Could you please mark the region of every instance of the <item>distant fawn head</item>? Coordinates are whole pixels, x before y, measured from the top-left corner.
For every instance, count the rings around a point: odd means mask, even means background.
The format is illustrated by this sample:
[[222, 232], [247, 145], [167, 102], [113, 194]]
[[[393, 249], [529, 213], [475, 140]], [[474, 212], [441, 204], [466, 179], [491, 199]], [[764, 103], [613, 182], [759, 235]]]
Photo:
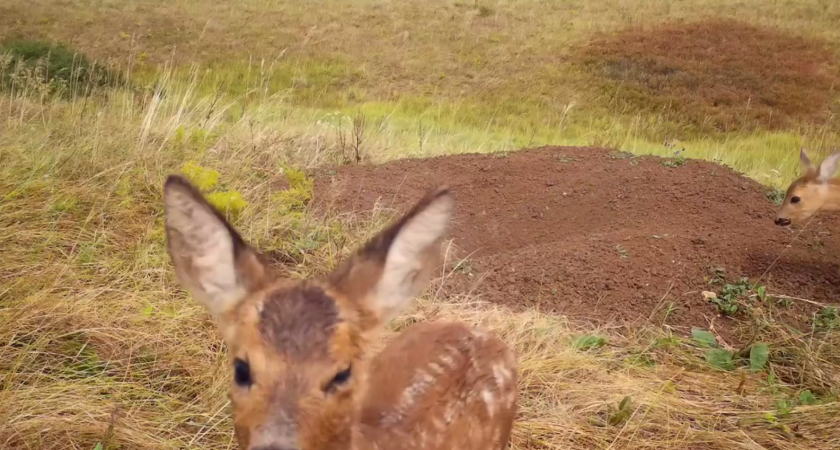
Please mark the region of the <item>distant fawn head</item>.
[[232, 401], [235, 431], [240, 448], [274, 450], [347, 449], [351, 438], [351, 425], [356, 418], [357, 404], [365, 385], [365, 348], [372, 332], [387, 321], [426, 286], [439, 260], [440, 247], [453, 207], [453, 199], [446, 189], [432, 191], [401, 219], [378, 235], [324, 279], [300, 281], [276, 279], [256, 251], [248, 246], [233, 227], [183, 178], [170, 175], [165, 184], [165, 225], [169, 252], [179, 281], [213, 316], [228, 347], [233, 375], [230, 397]]
[[830, 185], [838, 166], [840, 159], [840, 153], [834, 153], [825, 158], [819, 166], [815, 166], [810, 160], [803, 149], [800, 153], [800, 160], [804, 174], [788, 187], [784, 201], [775, 218], [775, 224], [782, 226], [787, 226], [794, 222], [802, 222], [814, 215], [817, 211], [825, 207], [837, 194]]

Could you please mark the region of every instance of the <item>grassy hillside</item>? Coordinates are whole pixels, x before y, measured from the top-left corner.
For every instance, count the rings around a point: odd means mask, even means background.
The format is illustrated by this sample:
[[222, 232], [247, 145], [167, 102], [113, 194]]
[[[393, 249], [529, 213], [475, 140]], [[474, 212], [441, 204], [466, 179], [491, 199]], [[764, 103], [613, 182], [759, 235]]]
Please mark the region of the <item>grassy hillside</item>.
[[[782, 186], [796, 175], [800, 145], [824, 152], [840, 142], [836, 119], [840, 6], [831, 1], [541, 1], [537, 0], [396, 2], [368, 0], [308, 2], [115, 1], [9, 0], [0, 5], [0, 35], [5, 55], [0, 62], [0, 420], [2, 448], [224, 449], [233, 447], [226, 392], [230, 376], [218, 336], [204, 312], [175, 285], [165, 251], [160, 190], [166, 174], [183, 171], [198, 180], [256, 246], [295, 262], [285, 267], [294, 278], [325, 272], [391, 216], [390, 210], [363, 217], [338, 216], [319, 221], [307, 213], [312, 189], [300, 169], [361, 160], [374, 162], [409, 156], [504, 150], [550, 143], [612, 145], [628, 151], [719, 160], [771, 186]], [[812, 334], [798, 334], [773, 321], [772, 311], [753, 311], [749, 332], [769, 347], [769, 362], [750, 372], [748, 357], [715, 367], [703, 340], [673, 336], [664, 315], [632, 332], [616, 328], [595, 329], [534, 312], [515, 314], [469, 300], [443, 305], [427, 297], [394, 326], [429, 316], [461, 317], [494, 328], [518, 349], [523, 371], [523, 403], [513, 448], [727, 449], [731, 448], [824, 449], [840, 447], [838, 390], [840, 368], [836, 309], [815, 317]], [[682, 39], [685, 57], [671, 59], [647, 34]], [[727, 36], [736, 32], [755, 45], [727, 54]], [[29, 51], [65, 56], [62, 67], [27, 57]], [[685, 106], [700, 105], [722, 120], [710, 123]], [[798, 49], [795, 60], [777, 61], [789, 48]], [[720, 67], [747, 75], [720, 78]], [[768, 111], [784, 112], [784, 120], [774, 120]], [[719, 58], [700, 58], [710, 47]], [[688, 45], [702, 35], [707, 46]]]

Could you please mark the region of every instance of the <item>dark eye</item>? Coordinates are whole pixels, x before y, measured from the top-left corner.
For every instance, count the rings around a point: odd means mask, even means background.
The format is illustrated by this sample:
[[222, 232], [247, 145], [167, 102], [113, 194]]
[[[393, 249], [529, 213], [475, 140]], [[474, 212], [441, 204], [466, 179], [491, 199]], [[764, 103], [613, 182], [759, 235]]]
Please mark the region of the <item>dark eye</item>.
[[329, 391], [345, 383], [350, 379], [351, 375], [351, 371], [352, 367], [348, 367], [348, 368], [342, 371], [337, 373], [330, 382], [329, 382], [324, 390]]
[[242, 387], [250, 387], [253, 382], [251, 375], [249, 363], [241, 359], [237, 358], [234, 361], [234, 379], [236, 384]]
[[801, 199], [797, 196], [792, 196], [790, 200], [790, 203], [794, 204], [799, 203]]

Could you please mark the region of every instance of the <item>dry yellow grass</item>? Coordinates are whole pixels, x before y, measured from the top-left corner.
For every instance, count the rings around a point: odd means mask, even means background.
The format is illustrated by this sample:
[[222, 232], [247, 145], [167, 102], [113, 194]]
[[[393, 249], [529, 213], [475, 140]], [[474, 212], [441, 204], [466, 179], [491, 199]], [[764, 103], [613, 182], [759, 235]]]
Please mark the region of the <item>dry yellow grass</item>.
[[[248, 203], [237, 221], [248, 238], [264, 249], [285, 253], [303, 249], [288, 275], [302, 277], [324, 272], [390, 218], [389, 210], [364, 217], [333, 216], [322, 222], [287, 209], [276, 197], [282, 166], [318, 166], [337, 157], [339, 143], [329, 128], [264, 107], [231, 119], [225, 110], [234, 105], [191, 96], [191, 86], [168, 85], [166, 96], [152, 96], [141, 102], [124, 91], [105, 90], [90, 98], [66, 102], [38, 96], [34, 90], [0, 98], [0, 196], [0, 240], [2, 289], [0, 293], [0, 442], [4, 448], [118, 448], [122, 449], [233, 448], [226, 391], [230, 377], [222, 345], [206, 314], [177, 288], [169, 269], [161, 223], [160, 187], [166, 174], [181, 170], [186, 160], [219, 172], [219, 189], [236, 189]], [[515, 313], [470, 299], [447, 303], [428, 296], [393, 325], [398, 329], [413, 321], [436, 317], [458, 318], [493, 329], [518, 350], [523, 375], [521, 415], [515, 428], [514, 448], [730, 449], [830, 449], [839, 445], [838, 403], [833, 400], [840, 366], [837, 333], [797, 336], [765, 319], [761, 338], [770, 343], [775, 381], [769, 382], [766, 374], [712, 369], [703, 361], [703, 350], [689, 340], [670, 338], [668, 330], [650, 322], [633, 329], [594, 329], [537, 313]], [[632, 416], [616, 426], [603, 423], [626, 395], [632, 397]], [[575, 348], [577, 335], [606, 336], [607, 346], [585, 351]], [[822, 404], [784, 408], [806, 387], [816, 393]], [[384, 145], [380, 137], [368, 145]]]
[[[561, 106], [551, 126], [526, 121], [508, 127], [493, 116], [492, 87], [503, 81], [503, 92], [553, 93], [548, 102], [566, 106], [578, 86], [573, 70], [531, 85], [529, 63], [562, 62], [565, 45], [594, 31], [672, 16], [689, 17], [706, 10], [836, 40], [837, 4], [822, 1], [741, 2], [736, 5], [711, 0], [686, 4], [660, 0], [645, 3], [512, 1], [487, 4], [434, 2], [425, 7], [409, 3], [357, 1], [315, 10], [295, 1], [282, 7], [256, 0], [232, 6], [201, 1], [130, 3], [59, 3], [11, 1], [0, 6], [4, 37], [39, 36], [70, 41], [99, 58], [127, 55], [137, 64], [166, 60], [175, 45], [190, 59], [196, 55], [235, 74], [254, 69], [241, 83], [218, 95], [211, 75], [181, 67], [143, 75], [151, 90], [101, 89], [89, 97], [64, 100], [47, 96], [38, 78], [0, 99], [0, 448], [86, 449], [234, 449], [226, 392], [230, 376], [222, 344], [208, 317], [174, 282], [165, 250], [160, 192], [165, 175], [182, 170], [186, 162], [219, 173], [217, 192], [237, 191], [248, 204], [235, 220], [247, 238], [272, 254], [293, 256], [287, 275], [301, 278], [325, 272], [391, 217], [391, 211], [318, 219], [283, 202], [283, 171], [290, 167], [317, 167], [339, 161], [347, 150], [338, 135], [349, 132], [352, 113], [359, 110], [370, 117], [364, 148], [366, 158], [377, 162], [397, 157], [505, 149], [546, 142], [584, 144], [600, 139], [640, 153], [672, 152], [639, 134], [630, 120], [581, 114], [575, 134], [557, 123], [565, 114]], [[443, 303], [432, 291], [392, 325], [397, 330], [412, 322], [437, 317], [459, 318], [498, 331], [520, 354], [522, 405], [512, 444], [514, 449], [830, 449], [840, 447], [840, 405], [837, 401], [840, 369], [840, 341], [835, 330], [797, 334], [772, 321], [772, 311], [754, 313], [753, 331], [770, 346], [772, 374], [716, 370], [704, 362], [704, 350], [688, 338], [676, 339], [662, 323], [640, 323], [636, 328], [595, 328], [534, 312], [516, 313], [469, 298]], [[687, 144], [687, 155], [719, 159], [767, 183], [782, 185], [796, 173], [796, 148], [804, 142], [826, 149], [836, 137], [826, 130], [818, 129], [698, 138]], [[360, 65], [372, 85], [393, 77], [396, 81], [385, 86], [420, 94], [394, 100], [372, 89], [368, 100], [334, 114], [335, 95], [354, 91], [346, 86], [326, 91], [320, 74], [352, 75]], [[264, 56], [282, 47], [285, 39], [296, 42], [297, 61], [271, 74], [234, 58], [258, 43]], [[603, 423], [626, 395], [632, 397], [629, 420], [613, 425]], [[581, 334], [607, 337], [606, 346], [583, 351], [574, 344]], [[816, 394], [817, 405], [795, 404], [805, 388]], [[462, 88], [473, 89], [462, 104], [450, 102]], [[385, 29], [404, 40], [374, 40]], [[438, 93], [432, 91], [443, 67], [445, 84]], [[290, 83], [293, 78], [297, 91], [266, 89]], [[533, 111], [526, 102], [506, 112]], [[435, 70], [424, 78], [416, 73], [427, 65]], [[352, 64], [327, 59], [347, 54]], [[538, 78], [554, 72], [542, 64]], [[539, 39], [539, 29], [557, 33]], [[355, 27], [362, 19], [378, 26]], [[306, 46], [294, 39], [308, 34]], [[133, 46], [134, 36], [148, 49]]]

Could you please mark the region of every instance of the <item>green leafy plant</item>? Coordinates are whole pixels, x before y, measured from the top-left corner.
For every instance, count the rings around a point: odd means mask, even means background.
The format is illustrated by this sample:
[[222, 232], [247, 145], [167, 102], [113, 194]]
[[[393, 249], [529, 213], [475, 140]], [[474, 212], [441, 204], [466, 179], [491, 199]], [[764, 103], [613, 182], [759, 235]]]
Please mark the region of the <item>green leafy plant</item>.
[[780, 205], [783, 203], [785, 196], [785, 191], [781, 189], [777, 188], [773, 188], [765, 192], [765, 194], [768, 200], [769, 200], [776, 205]]
[[811, 405], [815, 405], [818, 401], [811, 391], [806, 389], [800, 393], [798, 398], [800, 404], [809, 406]]
[[615, 426], [625, 422], [632, 416], [632, 398], [629, 396], [625, 396], [619, 404], [618, 406], [618, 410], [610, 415], [608, 421], [609, 425]]
[[769, 348], [766, 344], [762, 343], [757, 343], [752, 345], [750, 351], [750, 370], [753, 372], [757, 372], [764, 369], [767, 364], [769, 357]]
[[713, 349], [709, 349], [705, 354], [705, 358], [707, 362], [714, 367], [724, 370], [729, 371], [734, 369], [733, 355], [731, 351], [715, 348]]
[[676, 168], [682, 166], [686, 163], [686, 158], [680, 155], [674, 158], [664, 160], [661, 164], [666, 167], [671, 168]]
[[833, 306], [828, 306], [823, 308], [815, 315], [814, 322], [816, 327], [823, 329], [831, 329], [840, 326], [840, 309]]
[[716, 337], [710, 332], [696, 327], [692, 327], [691, 332], [692, 338], [703, 346], [708, 347], [717, 347]]
[[574, 347], [580, 350], [586, 350], [603, 347], [608, 341], [603, 337], [593, 335], [579, 336], [574, 342]]
[[709, 284], [721, 286], [720, 291], [707, 297], [709, 302], [713, 303], [721, 314], [725, 316], [730, 316], [736, 314], [739, 310], [739, 304], [754, 296], [762, 300], [767, 300], [766, 286], [752, 284], [746, 276], [734, 283], [726, 283], [724, 269], [720, 268], [715, 268], [713, 278], [709, 280]]

